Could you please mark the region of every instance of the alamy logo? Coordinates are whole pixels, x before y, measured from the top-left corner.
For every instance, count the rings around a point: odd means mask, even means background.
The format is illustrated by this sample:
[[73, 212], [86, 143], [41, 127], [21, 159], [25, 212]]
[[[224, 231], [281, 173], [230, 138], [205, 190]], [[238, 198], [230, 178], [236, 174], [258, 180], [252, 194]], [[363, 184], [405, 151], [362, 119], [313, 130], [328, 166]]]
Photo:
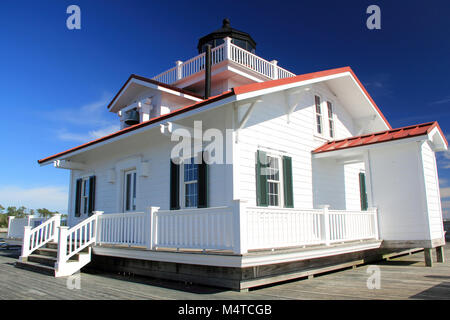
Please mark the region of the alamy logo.
[[379, 267], [377, 266], [376, 266], [373, 265], [369, 266], [366, 272], [366, 273], [370, 274], [369, 278], [368, 278], [366, 283], [368, 289], [380, 289], [381, 287], [381, 271]]
[[76, 289], [79, 290], [81, 289], [81, 277], [80, 273], [76, 273], [76, 274], [69, 276], [66, 281], [66, 285], [67, 289], [72, 290]]
[[371, 15], [367, 18], [366, 25], [369, 30], [380, 29], [381, 29], [381, 10], [379, 6], [375, 5], [371, 5], [367, 8], [366, 13]]
[[69, 30], [77, 30], [81, 29], [81, 11], [79, 6], [75, 5], [71, 5], [67, 7], [66, 13], [71, 15], [67, 18], [66, 23], [66, 25]]

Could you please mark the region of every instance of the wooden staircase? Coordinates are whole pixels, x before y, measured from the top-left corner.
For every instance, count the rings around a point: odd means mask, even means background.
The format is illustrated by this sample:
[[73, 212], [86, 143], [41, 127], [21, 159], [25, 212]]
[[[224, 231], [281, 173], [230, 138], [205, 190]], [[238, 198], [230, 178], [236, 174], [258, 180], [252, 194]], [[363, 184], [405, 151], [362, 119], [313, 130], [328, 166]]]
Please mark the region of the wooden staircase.
[[[43, 246], [37, 249], [31, 254], [25, 258], [18, 260], [15, 264], [16, 267], [49, 275], [56, 276], [56, 268], [58, 249], [58, 243], [54, 242], [48, 242]], [[90, 247], [87, 247], [82, 250], [71, 257], [67, 262], [69, 265], [73, 264], [75, 268], [81, 264], [88, 259], [90, 260]], [[67, 247], [71, 246], [68, 243]]]

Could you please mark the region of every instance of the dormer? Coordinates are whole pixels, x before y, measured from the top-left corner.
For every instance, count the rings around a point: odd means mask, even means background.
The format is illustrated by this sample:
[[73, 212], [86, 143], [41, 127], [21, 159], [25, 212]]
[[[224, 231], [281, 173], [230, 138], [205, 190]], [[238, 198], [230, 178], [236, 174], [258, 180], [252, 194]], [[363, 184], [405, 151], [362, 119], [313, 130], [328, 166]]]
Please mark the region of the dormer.
[[188, 91], [160, 83], [151, 79], [135, 75], [131, 75], [130, 77], [111, 102], [108, 107], [109, 111], [117, 114], [120, 120], [120, 125], [121, 129], [131, 125], [137, 124], [148, 120], [171, 112], [184, 106], [190, 105], [203, 100], [202, 97]]

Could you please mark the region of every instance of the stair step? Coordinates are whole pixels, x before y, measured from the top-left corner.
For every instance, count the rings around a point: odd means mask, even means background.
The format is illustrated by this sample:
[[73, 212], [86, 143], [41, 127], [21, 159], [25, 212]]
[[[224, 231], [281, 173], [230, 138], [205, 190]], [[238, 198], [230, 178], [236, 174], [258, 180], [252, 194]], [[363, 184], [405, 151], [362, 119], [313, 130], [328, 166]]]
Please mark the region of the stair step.
[[24, 262], [20, 261], [16, 261], [15, 266], [19, 268], [41, 273], [53, 276], [55, 275], [55, 269], [51, 267], [46, 265], [42, 265], [42, 264], [29, 261]]
[[49, 256], [54, 257], [56, 258], [57, 256], [58, 251], [57, 249], [49, 248], [40, 248], [35, 251], [37, 255]]
[[34, 254], [30, 254], [32, 255], [28, 256], [28, 261], [33, 262], [35, 262], [44, 265], [49, 266], [54, 268], [57, 258], [49, 256]]
[[45, 248], [52, 249], [57, 249], [58, 247], [58, 243], [54, 242], [50, 242], [46, 244], [45, 247]]

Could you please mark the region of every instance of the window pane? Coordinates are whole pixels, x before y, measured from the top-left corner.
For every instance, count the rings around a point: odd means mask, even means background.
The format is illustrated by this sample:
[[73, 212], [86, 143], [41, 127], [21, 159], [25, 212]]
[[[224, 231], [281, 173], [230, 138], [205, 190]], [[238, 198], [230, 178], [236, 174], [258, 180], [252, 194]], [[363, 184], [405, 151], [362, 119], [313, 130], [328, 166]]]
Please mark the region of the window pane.
[[134, 172], [133, 175], [133, 200], [132, 204], [133, 210], [136, 210], [136, 172]]
[[196, 207], [197, 205], [197, 187], [198, 187], [197, 183], [190, 183], [185, 185], [185, 206], [188, 207]]
[[125, 210], [128, 211], [130, 210], [131, 186], [131, 174], [126, 174], [126, 203]]

